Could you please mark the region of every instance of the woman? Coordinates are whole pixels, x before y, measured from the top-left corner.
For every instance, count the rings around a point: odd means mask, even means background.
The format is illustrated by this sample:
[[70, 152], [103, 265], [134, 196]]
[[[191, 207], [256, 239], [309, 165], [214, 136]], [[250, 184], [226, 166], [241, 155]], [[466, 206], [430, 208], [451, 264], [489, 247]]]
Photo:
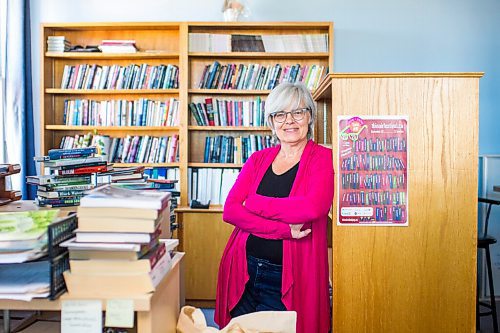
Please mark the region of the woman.
[[318, 333], [328, 332], [330, 324], [327, 245], [327, 215], [333, 199], [333, 176], [332, 151], [316, 144], [312, 141], [316, 109], [310, 93], [303, 84], [283, 83], [273, 90], [266, 101], [265, 117], [279, 145], [253, 153], [243, 167], [225, 202], [223, 220], [235, 226], [222, 257], [219, 269], [215, 319], [219, 326], [224, 327], [231, 318], [250, 312], [270, 310], [288, 310], [297, 312], [297, 333], [311, 332]]

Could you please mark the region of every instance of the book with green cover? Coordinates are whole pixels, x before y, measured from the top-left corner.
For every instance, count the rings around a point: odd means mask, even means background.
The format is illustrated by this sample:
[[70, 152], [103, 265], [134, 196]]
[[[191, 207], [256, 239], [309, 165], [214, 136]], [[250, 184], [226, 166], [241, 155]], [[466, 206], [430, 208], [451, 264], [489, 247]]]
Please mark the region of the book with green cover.
[[20, 212], [16, 212], [0, 213], [0, 242], [20, 241], [27, 240], [37, 239], [46, 234], [47, 228], [59, 215], [59, 210], [44, 210]]

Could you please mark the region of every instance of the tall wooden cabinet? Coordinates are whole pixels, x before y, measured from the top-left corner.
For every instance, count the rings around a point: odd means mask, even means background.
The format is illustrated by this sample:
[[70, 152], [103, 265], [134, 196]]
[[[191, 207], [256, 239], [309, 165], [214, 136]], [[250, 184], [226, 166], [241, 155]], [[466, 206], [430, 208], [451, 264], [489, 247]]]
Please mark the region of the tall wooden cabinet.
[[[82, 23], [42, 24], [42, 46], [43, 54], [41, 104], [41, 145], [44, 154], [50, 149], [59, 146], [62, 137], [90, 132], [117, 137], [132, 135], [168, 136], [178, 135], [179, 158], [175, 162], [146, 164], [147, 167], [173, 167], [179, 169], [181, 197], [178, 211], [180, 248], [186, 252], [185, 265], [186, 299], [214, 302], [217, 270], [221, 254], [232, 227], [222, 222], [222, 206], [213, 206], [209, 210], [199, 211], [188, 209], [188, 168], [241, 168], [242, 163], [204, 163], [204, 146], [206, 137], [221, 135], [228, 136], [271, 135], [270, 131], [264, 126], [200, 126], [195, 123], [189, 109], [189, 103], [202, 103], [206, 98], [249, 101], [259, 97], [264, 101], [270, 90], [226, 89], [200, 89], [199, 84], [205, 67], [217, 61], [221, 64], [235, 64], [267, 66], [281, 65], [322, 66], [331, 71], [333, 67], [333, 22], [249, 22], [233, 23], [211, 22], [149, 22], [145, 23]], [[179, 100], [179, 125], [170, 127], [122, 126], [69, 126], [64, 123], [64, 101], [76, 98], [98, 100], [132, 100], [143, 98], [159, 101], [174, 98]], [[178, 89], [97, 90], [60, 89], [65, 65], [83, 65], [81, 64], [114, 65], [127, 66], [131, 64], [165, 65], [170, 64], [179, 67]], [[190, 34], [235, 35], [275, 35], [293, 39], [292, 35], [326, 35], [329, 44], [324, 52], [293, 52], [285, 45], [276, 52], [231, 52], [230, 48], [225, 52], [189, 52]], [[74, 45], [98, 45], [104, 40], [134, 40], [140, 52], [128, 54], [85, 53], [66, 52], [62, 53], [46, 53], [48, 36], [63, 36]], [[317, 127], [316, 136], [323, 142], [324, 129]], [[121, 163], [115, 166], [136, 165], [128, 163]]]
[[333, 330], [340, 333], [345, 332], [475, 332], [475, 316], [477, 233], [478, 141], [479, 80], [483, 73], [362, 73], [344, 74], [336, 73], [329, 76], [315, 93], [314, 98], [332, 114], [332, 138], [335, 170], [340, 170], [337, 147], [340, 135], [336, 116], [408, 116], [408, 227], [337, 225], [338, 177], [337, 173], [333, 213]]

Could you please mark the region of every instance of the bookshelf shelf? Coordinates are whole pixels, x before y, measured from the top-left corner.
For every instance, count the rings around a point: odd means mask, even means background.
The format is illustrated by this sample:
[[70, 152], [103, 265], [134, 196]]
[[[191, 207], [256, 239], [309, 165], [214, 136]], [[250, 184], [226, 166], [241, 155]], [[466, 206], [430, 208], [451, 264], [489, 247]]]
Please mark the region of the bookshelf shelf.
[[189, 25], [193, 30], [202, 28], [220, 32], [231, 31], [245, 31], [251, 30], [274, 31], [283, 30], [287, 31], [291, 29], [311, 30], [326, 29], [332, 27], [332, 22], [326, 22], [277, 22], [272, 21], [268, 22], [229, 22], [222, 24], [219, 22], [189, 22]]
[[57, 94], [68, 95], [80, 95], [84, 94], [95, 95], [132, 95], [155, 94], [179, 94], [179, 89], [141, 89], [113, 90], [81, 89], [66, 89], [48, 88], [44, 91], [48, 94], [52, 94], [57, 95]]
[[196, 162], [187, 163], [189, 167], [200, 168], [240, 168], [244, 165], [240, 164], [232, 163], [210, 163]]
[[178, 167], [181, 165], [177, 162], [174, 162], [170, 163], [113, 163], [113, 166], [116, 167], [129, 167], [140, 166], [144, 166], [148, 168], [157, 167]]
[[[185, 70], [179, 71], [187, 50], [182, 46], [184, 23], [172, 22], [122, 23], [102, 22], [96, 23], [42, 24], [41, 42], [43, 46], [42, 81], [43, 90], [41, 97], [41, 146], [45, 155], [50, 148], [59, 147], [63, 139], [80, 139], [85, 136], [94, 137], [98, 135], [109, 137], [110, 147], [116, 148], [126, 140], [142, 137], [141, 142], [153, 149], [160, 149], [160, 143], [173, 142], [180, 151], [179, 161], [186, 161], [185, 148], [180, 147], [179, 137], [186, 138], [182, 133], [185, 127], [182, 114], [186, 112], [181, 100], [181, 94], [187, 90]], [[47, 41], [49, 36], [63, 36], [74, 45], [100, 45], [103, 40], [133, 40], [140, 51], [133, 53], [69, 52], [48, 52]], [[103, 117], [103, 110], [107, 114], [102, 123], [110, 124], [108, 117], [143, 114], [148, 124], [164, 123], [155, 119], [159, 116], [162, 120], [166, 114], [170, 125], [170, 116], [177, 111], [179, 115], [179, 126], [85, 126], [65, 125], [66, 114], [71, 120], [76, 111], [78, 116], [93, 122], [98, 109], [98, 117]], [[171, 89], [60, 89], [63, 83], [67, 87], [114, 86], [131, 87], [132, 82], [140, 87], [159, 85], [165, 79], [165, 86], [176, 86], [174, 78], [179, 88]], [[149, 167], [186, 168], [186, 162], [164, 163], [114, 163], [114, 167], [144, 166]], [[170, 161], [170, 157], [166, 156], [159, 161]], [[172, 102], [178, 103], [174, 110]], [[137, 102], [143, 98], [143, 105]], [[138, 156], [130, 156], [130, 160], [134, 159]], [[134, 123], [140, 123], [134, 118]]]
[[223, 205], [210, 205], [208, 209], [192, 208], [188, 206], [185, 206], [176, 208], [176, 212], [181, 213], [188, 213], [192, 212], [201, 213], [222, 213], [223, 211]]
[[190, 89], [187, 91], [191, 94], [210, 95], [268, 95], [270, 92], [270, 90], [245, 90], [225, 89]]
[[314, 59], [323, 58], [327, 59], [329, 57], [329, 53], [321, 52], [314, 53], [294, 52], [287, 53], [285, 52], [275, 52], [271, 53], [265, 52], [230, 52], [222, 53], [200, 52], [196, 52], [194, 53], [190, 53], [187, 55], [191, 58], [207, 58], [211, 59], [213, 58], [217, 59], [219, 58], [242, 59], [281, 59], [285, 58], [294, 59]]
[[103, 59], [174, 59], [179, 57], [179, 53], [161, 52], [147, 52], [125, 53], [111, 53], [89, 52], [88, 53], [82, 52], [47, 52], [44, 56], [48, 58], [67, 59], [94, 59], [98, 60]]
[[49, 130], [60, 131], [95, 131], [128, 131], [132, 132], [149, 131], [174, 132], [178, 132], [180, 127], [154, 126], [79, 126], [57, 125], [46, 125], [45, 129]]
[[249, 131], [264, 132], [262, 131], [270, 132], [270, 128], [263, 126], [247, 127], [249, 126], [188, 126], [188, 129], [192, 131]]

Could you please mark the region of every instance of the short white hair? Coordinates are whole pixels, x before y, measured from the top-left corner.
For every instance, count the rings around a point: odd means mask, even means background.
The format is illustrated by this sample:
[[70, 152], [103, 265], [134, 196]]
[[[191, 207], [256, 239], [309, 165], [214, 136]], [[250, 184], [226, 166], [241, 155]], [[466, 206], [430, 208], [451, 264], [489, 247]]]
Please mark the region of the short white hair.
[[314, 135], [314, 125], [316, 118], [317, 111], [315, 103], [310, 92], [303, 83], [294, 83], [284, 82], [273, 88], [265, 102], [265, 118], [268, 126], [271, 128], [274, 140], [279, 142], [279, 138], [277, 138], [271, 115], [276, 112], [282, 111], [290, 107], [293, 109], [298, 108], [302, 103], [305, 108], [309, 109], [311, 114], [308, 126], [307, 138], [312, 139]]

